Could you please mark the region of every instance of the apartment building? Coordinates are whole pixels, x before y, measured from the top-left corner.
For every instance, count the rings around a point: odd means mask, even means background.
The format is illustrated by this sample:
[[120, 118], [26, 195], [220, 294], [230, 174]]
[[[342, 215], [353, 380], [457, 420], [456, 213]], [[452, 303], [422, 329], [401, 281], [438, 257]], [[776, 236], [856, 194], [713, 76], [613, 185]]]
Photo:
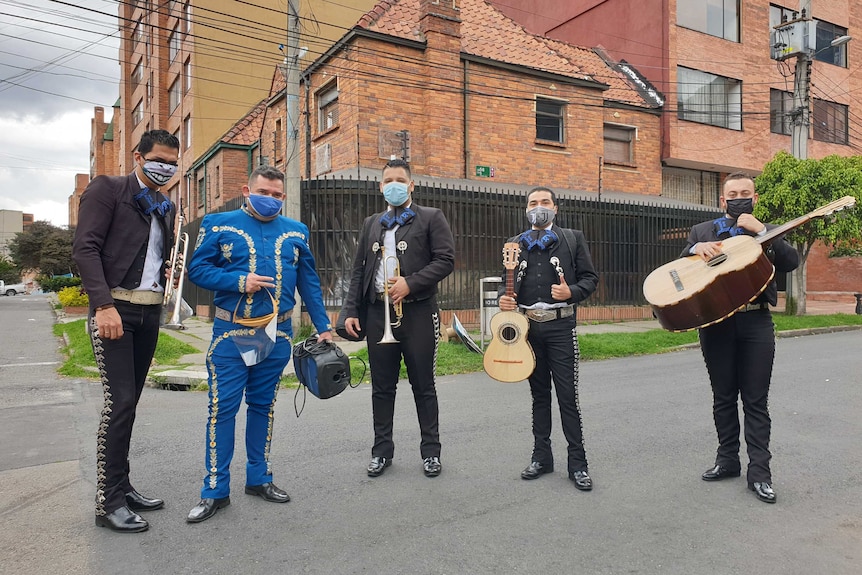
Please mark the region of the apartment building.
[[[791, 122], [796, 112], [793, 102], [795, 59], [780, 62], [771, 58], [770, 31], [777, 23], [802, 17], [800, 2], [776, 0], [644, 0], [636, 5], [626, 0], [487, 0], [532, 32], [565, 41], [603, 47], [613, 58], [631, 63], [668, 98], [662, 122], [662, 195], [716, 206], [721, 175], [740, 169], [756, 173], [780, 150], [791, 151]], [[862, 105], [857, 95], [862, 89], [862, 80], [852, 73], [862, 59], [860, 40], [832, 47], [833, 40], [859, 29], [862, 19], [861, 0], [806, 0], [802, 4], [816, 25], [816, 46], [811, 67], [808, 157], [858, 154], [862, 132]]]

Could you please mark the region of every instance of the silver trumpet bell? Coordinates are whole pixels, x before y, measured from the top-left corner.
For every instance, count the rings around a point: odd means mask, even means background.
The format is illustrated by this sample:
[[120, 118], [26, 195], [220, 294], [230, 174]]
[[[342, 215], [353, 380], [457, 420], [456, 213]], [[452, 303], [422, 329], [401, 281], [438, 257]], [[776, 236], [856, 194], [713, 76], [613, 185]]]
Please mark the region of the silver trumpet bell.
[[[185, 233], [176, 233], [176, 241], [170, 254], [171, 274], [166, 283], [161, 319], [161, 327], [172, 330], [179, 330], [186, 329], [182, 322], [193, 315], [193, 311], [187, 302], [181, 297], [185, 280], [185, 269], [189, 240], [189, 234]], [[178, 217], [178, 229], [182, 227], [184, 218], [181, 213]], [[181, 249], [182, 257], [178, 258]], [[175, 279], [177, 284], [174, 288]]]
[[[389, 291], [390, 287], [388, 273], [388, 260], [395, 259], [394, 276], [400, 276], [400, 262], [396, 256], [385, 256], [385, 248], [382, 248], [382, 264], [386, 273], [384, 273], [384, 319], [385, 325], [383, 337], [377, 344], [392, 344], [401, 343], [394, 337], [393, 328], [400, 326], [403, 313], [401, 304], [390, 306], [390, 300]], [[390, 307], [394, 308], [396, 319], [394, 323], [391, 320]]]

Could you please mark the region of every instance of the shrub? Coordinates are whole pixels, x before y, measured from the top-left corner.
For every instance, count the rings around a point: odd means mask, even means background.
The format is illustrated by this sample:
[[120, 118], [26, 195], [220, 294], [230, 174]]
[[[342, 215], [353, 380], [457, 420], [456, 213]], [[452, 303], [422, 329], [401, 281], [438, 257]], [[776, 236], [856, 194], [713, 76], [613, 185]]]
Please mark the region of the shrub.
[[37, 280], [43, 292], [59, 292], [61, 289], [72, 286], [80, 286], [82, 282], [80, 277], [67, 277], [63, 276], [59, 277], [41, 276]]
[[89, 299], [87, 294], [83, 293], [80, 287], [70, 286], [60, 290], [57, 295], [59, 302], [65, 307], [89, 307]]

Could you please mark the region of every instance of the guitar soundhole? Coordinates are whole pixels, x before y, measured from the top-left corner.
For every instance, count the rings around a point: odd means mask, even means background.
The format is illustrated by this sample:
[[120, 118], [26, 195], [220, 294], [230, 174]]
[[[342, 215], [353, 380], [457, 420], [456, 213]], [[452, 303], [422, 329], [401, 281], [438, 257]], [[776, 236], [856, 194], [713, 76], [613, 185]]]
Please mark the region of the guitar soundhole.
[[502, 327], [500, 331], [500, 339], [505, 343], [509, 344], [518, 339], [519, 332], [516, 328], [510, 325], [507, 325]]

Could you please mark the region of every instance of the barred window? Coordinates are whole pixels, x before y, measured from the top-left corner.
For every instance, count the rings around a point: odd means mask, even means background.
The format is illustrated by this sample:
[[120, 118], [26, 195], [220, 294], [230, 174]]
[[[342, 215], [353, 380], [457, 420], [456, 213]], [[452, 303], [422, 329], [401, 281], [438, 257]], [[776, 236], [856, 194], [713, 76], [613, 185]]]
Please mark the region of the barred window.
[[737, 130], [742, 130], [741, 103], [741, 81], [688, 68], [677, 67], [678, 102], [678, 118], [682, 119]]

